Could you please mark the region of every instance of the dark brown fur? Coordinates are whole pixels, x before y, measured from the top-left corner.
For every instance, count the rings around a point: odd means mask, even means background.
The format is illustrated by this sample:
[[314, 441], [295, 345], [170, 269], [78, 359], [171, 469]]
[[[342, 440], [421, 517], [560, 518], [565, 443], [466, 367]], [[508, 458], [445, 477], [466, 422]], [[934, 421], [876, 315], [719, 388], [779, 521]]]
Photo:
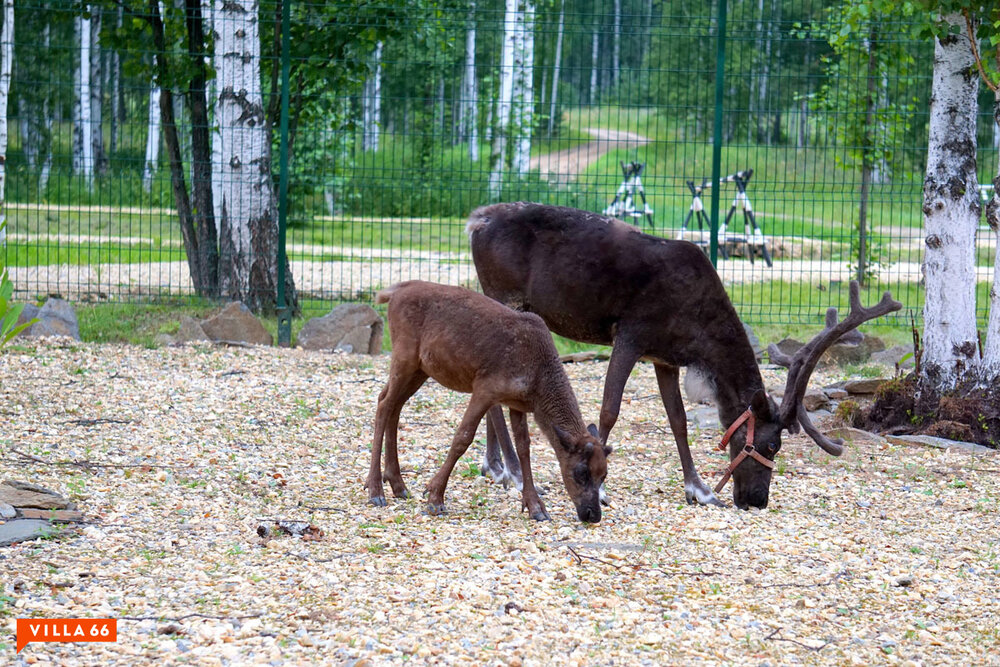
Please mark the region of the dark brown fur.
[[[795, 358], [794, 376], [803, 383], [788, 390], [781, 409], [767, 396], [751, 345], [715, 269], [696, 245], [647, 235], [624, 223], [585, 211], [537, 204], [517, 203], [486, 206], [472, 212], [467, 228], [479, 279], [485, 294], [513, 308], [538, 313], [555, 333], [584, 342], [612, 345], [600, 416], [600, 436], [604, 443], [618, 418], [624, 386], [635, 363], [642, 358], [653, 363], [661, 395], [678, 448], [688, 502], [721, 504], [694, 468], [687, 440], [686, 419], [679, 386], [679, 367], [686, 366], [705, 376], [714, 387], [721, 423], [727, 427], [749, 407], [756, 417], [754, 448], [771, 460], [778, 451], [782, 429], [797, 430], [802, 417], [796, 409], [814, 363], [812, 356], [819, 345], [831, 344], [824, 338], [813, 346], [806, 357]], [[771, 470], [751, 459], [734, 470], [734, 502], [741, 507], [767, 505]], [[744, 447], [745, 427], [729, 443], [732, 458]], [[837, 454], [837, 446], [803, 423], [820, 445]], [[836, 329], [838, 337], [856, 318]]]
[[[523, 477], [523, 502], [536, 520], [548, 518], [531, 480], [528, 431], [525, 413], [531, 412], [554, 448], [567, 490], [582, 521], [597, 522], [602, 518], [598, 494], [606, 473], [606, 450], [584, 424], [579, 408], [544, 322], [535, 315], [512, 311], [486, 297], [466, 289], [410, 280], [377, 293], [376, 303], [388, 303], [387, 318], [393, 347], [389, 381], [378, 399], [370, 471], [366, 484], [372, 504], [385, 505], [383, 479], [388, 480], [396, 497], [407, 497], [397, 458], [397, 428], [401, 407], [429, 377], [452, 390], [473, 394], [444, 464], [428, 485], [430, 513], [444, 512], [444, 492], [450, 473], [473, 439], [479, 423], [492, 405], [508, 405]], [[387, 443], [384, 476], [380, 469], [383, 434]]]

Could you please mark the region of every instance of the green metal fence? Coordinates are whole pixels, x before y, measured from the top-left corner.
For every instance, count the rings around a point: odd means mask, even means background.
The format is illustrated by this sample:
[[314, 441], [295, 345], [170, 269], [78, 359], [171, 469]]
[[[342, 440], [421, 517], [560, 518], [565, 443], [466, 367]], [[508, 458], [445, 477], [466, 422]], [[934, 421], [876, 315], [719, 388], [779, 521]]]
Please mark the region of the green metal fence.
[[[463, 229], [465, 216], [478, 205], [503, 200], [532, 200], [618, 214], [650, 234], [699, 242], [711, 253], [739, 311], [751, 323], [819, 322], [826, 306], [846, 304], [847, 281], [860, 276], [872, 290], [891, 289], [907, 306], [896, 322], [921, 308], [921, 202], [933, 44], [912, 36], [913, 16], [877, 16], [845, 33], [841, 3], [804, 0], [548, 2], [384, 0], [380, 2], [93, 2], [16, 2], [5, 212], [9, 221], [5, 259], [21, 299], [55, 295], [90, 302], [242, 297], [273, 305], [283, 281], [277, 256], [282, 247], [289, 258], [288, 306], [313, 315], [338, 301], [370, 300], [375, 290], [402, 279], [418, 278], [476, 287], [475, 274]], [[978, 148], [981, 182], [990, 183], [997, 160], [997, 132], [984, 94]], [[984, 293], [996, 240], [985, 226], [977, 241]], [[241, 285], [240, 270], [261, 278]]]

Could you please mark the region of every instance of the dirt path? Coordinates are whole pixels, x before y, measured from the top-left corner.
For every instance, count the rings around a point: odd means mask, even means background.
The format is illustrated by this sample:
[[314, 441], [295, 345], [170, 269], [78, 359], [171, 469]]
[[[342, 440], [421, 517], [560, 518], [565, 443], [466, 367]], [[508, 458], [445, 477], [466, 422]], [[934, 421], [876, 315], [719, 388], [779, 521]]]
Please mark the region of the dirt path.
[[566, 149], [533, 157], [530, 161], [530, 169], [537, 169], [544, 178], [553, 183], [565, 183], [577, 180], [578, 176], [590, 165], [610, 150], [622, 148], [627, 149], [636, 148], [650, 142], [649, 138], [630, 132], [586, 127], [585, 131], [595, 137], [593, 141]]

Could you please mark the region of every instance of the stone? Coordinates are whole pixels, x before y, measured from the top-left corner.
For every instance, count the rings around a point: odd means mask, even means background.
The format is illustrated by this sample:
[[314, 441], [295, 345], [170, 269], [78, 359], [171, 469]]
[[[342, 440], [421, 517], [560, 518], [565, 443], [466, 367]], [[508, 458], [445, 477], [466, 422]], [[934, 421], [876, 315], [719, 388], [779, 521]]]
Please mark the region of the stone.
[[19, 511], [22, 518], [27, 519], [38, 519], [45, 520], [56, 523], [67, 523], [80, 522], [84, 521], [84, 517], [81, 512], [74, 510], [48, 510], [24, 508]]
[[823, 409], [825, 409], [829, 406], [830, 402], [829, 398], [825, 392], [814, 390], [808, 390], [802, 398], [802, 402], [808, 412], [812, 412]]
[[884, 437], [891, 443], [903, 445], [920, 445], [951, 450], [953, 449], [976, 454], [989, 454], [994, 455], [998, 453], [998, 450], [973, 443], [958, 441], [931, 436], [923, 435], [895, 436], [888, 435]]
[[687, 421], [697, 427], [705, 429], [718, 429], [721, 427], [716, 407], [697, 407], [686, 411]]
[[[15, 326], [20, 326], [33, 319], [37, 319], [40, 307], [31, 303], [26, 303], [20, 313]], [[28, 336], [28, 330], [25, 330], [21, 335]]]
[[51, 536], [57, 530], [48, 521], [33, 519], [17, 519], [0, 524], [0, 548], [22, 542]]
[[774, 344], [778, 349], [781, 352], [789, 356], [794, 355], [798, 350], [804, 346], [804, 343], [793, 338], [787, 337]]
[[6, 480], [0, 486], [0, 502], [6, 503], [16, 508], [32, 508], [48, 510], [54, 510], [73, 509], [72, 504], [69, 500], [50, 490], [33, 484], [11, 480]]
[[217, 342], [242, 343], [269, 346], [273, 345], [273, 338], [270, 334], [251, 312], [247, 306], [240, 302], [231, 302], [218, 314], [201, 322], [201, 328], [210, 339]]
[[200, 341], [211, 341], [200, 322], [189, 316], [185, 315], [180, 318], [178, 331], [171, 337], [171, 343], [177, 345]]
[[764, 348], [751, 326], [745, 322], [741, 322], [747, 335], [757, 361], [759, 362], [763, 359]]
[[73, 306], [68, 302], [59, 298], [49, 298], [41, 308], [28, 304], [22, 312], [18, 322], [25, 322], [33, 318], [39, 319], [33, 325], [19, 335], [29, 337], [67, 336], [80, 341], [79, 325]]
[[693, 368], [689, 367], [686, 370], [683, 384], [685, 395], [688, 401], [694, 403], [711, 404], [715, 404], [715, 390], [711, 383], [706, 376]]
[[874, 394], [880, 385], [889, 380], [885, 378], [867, 378], [847, 381], [842, 388], [851, 395], [865, 395]]
[[855, 365], [865, 363], [873, 353], [885, 350], [885, 343], [879, 338], [874, 336], [862, 335], [860, 340], [857, 344], [845, 343], [837, 343], [829, 347], [821, 358], [820, 363], [839, 365]]
[[343, 304], [336, 307], [327, 315], [307, 321], [298, 335], [297, 345], [303, 349], [329, 351], [338, 349], [359, 354], [377, 355], [382, 352], [383, 321], [374, 308], [365, 304]]
[[840, 386], [824, 387], [823, 391], [829, 399], [839, 401], [848, 398], [849, 393]]
[[828, 437], [841, 439], [849, 443], [858, 442], [866, 442], [881, 445], [887, 444], [887, 440], [883, 436], [856, 428], [848, 427], [840, 427], [824, 432]]
[[[891, 348], [875, 352], [870, 356], [870, 362], [887, 366], [894, 368], [898, 366], [900, 368], [910, 369], [915, 367], [915, 363], [912, 346], [902, 345], [897, 345]], [[902, 359], [908, 356], [905, 361]]]
[[0, 502], [0, 519], [11, 519], [16, 517], [17, 513], [16, 509], [11, 505], [4, 502]]

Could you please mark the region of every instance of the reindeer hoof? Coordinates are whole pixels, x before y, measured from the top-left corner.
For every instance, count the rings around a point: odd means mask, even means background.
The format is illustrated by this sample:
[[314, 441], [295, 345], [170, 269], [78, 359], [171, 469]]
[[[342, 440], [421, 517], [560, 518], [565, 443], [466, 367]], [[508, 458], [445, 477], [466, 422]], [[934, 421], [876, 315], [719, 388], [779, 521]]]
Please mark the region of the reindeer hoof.
[[447, 510], [445, 504], [428, 503], [427, 508], [427, 513], [432, 516], [438, 516], [446, 514]]
[[374, 496], [369, 499], [369, 503], [374, 506], [379, 507], [383, 507], [387, 506], [387, 502], [384, 496]]
[[541, 509], [531, 513], [531, 518], [536, 521], [551, 521], [551, 518], [545, 509]]

